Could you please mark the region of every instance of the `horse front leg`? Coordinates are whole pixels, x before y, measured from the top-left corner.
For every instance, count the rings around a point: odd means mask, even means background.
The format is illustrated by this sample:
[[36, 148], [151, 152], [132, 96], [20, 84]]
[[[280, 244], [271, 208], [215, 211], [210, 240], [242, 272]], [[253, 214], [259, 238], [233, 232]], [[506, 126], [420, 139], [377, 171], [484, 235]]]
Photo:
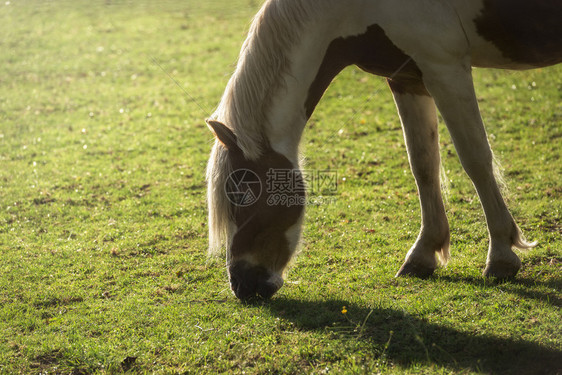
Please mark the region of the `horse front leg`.
[[469, 62], [465, 61], [454, 64], [428, 65], [422, 67], [425, 85], [434, 98], [447, 126], [462, 164], [477, 190], [486, 218], [490, 239], [488, 254], [484, 275], [502, 278], [514, 277], [522, 265], [518, 256], [512, 251], [512, 247], [529, 248], [536, 244], [526, 242], [507, 207], [499, 189], [494, 172], [493, 155], [489, 145], [474, 90]]
[[441, 194], [439, 140], [437, 125], [438, 125], [435, 102], [428, 94], [422, 82], [402, 82], [394, 80], [389, 80], [389, 85], [393, 93], [396, 105], [398, 109], [408, 152], [409, 162], [418, 188], [421, 210], [421, 228], [418, 238], [407, 254], [405, 261], [396, 276], [411, 275], [421, 277], [426, 277], [432, 274], [437, 267], [436, 254], [440, 257], [441, 263], [445, 264], [449, 257], [449, 228]]

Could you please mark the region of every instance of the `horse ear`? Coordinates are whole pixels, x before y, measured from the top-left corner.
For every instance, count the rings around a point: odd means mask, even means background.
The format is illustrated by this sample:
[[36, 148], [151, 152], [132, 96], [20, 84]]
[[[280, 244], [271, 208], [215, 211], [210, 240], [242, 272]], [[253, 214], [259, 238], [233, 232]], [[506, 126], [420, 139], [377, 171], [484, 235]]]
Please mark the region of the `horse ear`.
[[224, 124], [218, 121], [214, 120], [206, 120], [207, 124], [216, 137], [228, 150], [233, 151], [239, 151], [240, 149], [237, 144], [237, 140], [236, 136], [231, 129]]

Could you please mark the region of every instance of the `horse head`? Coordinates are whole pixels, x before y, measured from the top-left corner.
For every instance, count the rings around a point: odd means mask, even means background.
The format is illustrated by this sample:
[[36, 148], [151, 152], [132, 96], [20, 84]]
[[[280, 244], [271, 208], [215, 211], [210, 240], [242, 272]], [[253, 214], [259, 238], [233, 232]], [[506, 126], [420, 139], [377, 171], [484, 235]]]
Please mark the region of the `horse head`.
[[[211, 120], [207, 122], [216, 137], [215, 152], [224, 154], [219, 158], [215, 158], [214, 171], [226, 178], [220, 179], [222, 186], [218, 186], [209, 179], [210, 187], [210, 202], [224, 200], [227, 220], [225, 224], [227, 233], [225, 237], [229, 278], [232, 290], [239, 299], [246, 300], [255, 297], [269, 298], [283, 286], [283, 273], [297, 246], [300, 236], [305, 200], [304, 182], [300, 171], [286, 158], [267, 145], [257, 160], [248, 159], [238, 144], [236, 135], [230, 128], [220, 122]], [[212, 210], [209, 217], [214, 220]], [[211, 211], [214, 204], [209, 204]]]

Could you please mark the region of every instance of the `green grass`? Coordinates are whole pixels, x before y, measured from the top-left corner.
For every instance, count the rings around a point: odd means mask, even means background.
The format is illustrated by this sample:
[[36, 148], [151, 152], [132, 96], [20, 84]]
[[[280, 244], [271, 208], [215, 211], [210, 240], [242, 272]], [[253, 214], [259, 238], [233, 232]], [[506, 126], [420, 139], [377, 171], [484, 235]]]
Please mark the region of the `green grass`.
[[213, 138], [203, 122], [219, 100], [258, 1], [163, 2], [83, 1], [11, 1], [0, 6], [0, 373], [267, 373], [350, 373], [461, 374], [484, 373], [531, 374], [561, 372], [562, 234], [562, 105], [562, 67], [515, 73], [476, 69], [477, 90], [493, 148], [505, 169], [509, 206], [529, 239], [540, 241], [537, 248], [521, 254], [524, 267], [515, 280], [498, 284], [481, 277], [487, 251], [487, 234], [478, 198], [461, 168], [445, 128], [441, 128], [443, 164], [451, 184], [447, 206], [452, 232], [452, 261], [427, 280], [393, 278], [419, 228], [419, 206], [394, 105], [383, 80], [348, 68], [331, 86], [304, 133], [303, 148], [310, 169], [338, 171], [339, 187], [332, 201], [308, 207], [302, 251], [289, 270], [285, 286], [270, 302], [244, 305], [231, 295], [223, 260], [208, 259], [204, 171]]

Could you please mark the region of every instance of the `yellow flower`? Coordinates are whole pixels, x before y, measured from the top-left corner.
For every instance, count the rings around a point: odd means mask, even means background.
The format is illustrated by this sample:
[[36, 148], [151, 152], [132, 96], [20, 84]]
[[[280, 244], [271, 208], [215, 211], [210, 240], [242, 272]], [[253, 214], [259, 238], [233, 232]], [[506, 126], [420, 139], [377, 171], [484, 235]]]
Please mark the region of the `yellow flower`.
[[341, 311], [342, 314], [346, 314], [347, 312], [346, 306], [343, 306], [342, 310]]

